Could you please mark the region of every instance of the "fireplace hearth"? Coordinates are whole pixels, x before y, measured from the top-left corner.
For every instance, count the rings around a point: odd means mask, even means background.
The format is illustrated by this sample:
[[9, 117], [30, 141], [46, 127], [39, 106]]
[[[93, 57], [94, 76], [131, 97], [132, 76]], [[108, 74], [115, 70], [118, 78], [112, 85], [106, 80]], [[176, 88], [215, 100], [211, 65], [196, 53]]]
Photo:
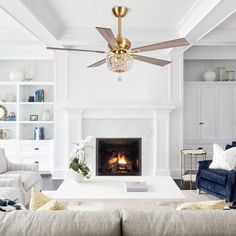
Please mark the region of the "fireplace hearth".
[[141, 138], [97, 138], [96, 143], [96, 174], [99, 176], [136, 176], [141, 175]]

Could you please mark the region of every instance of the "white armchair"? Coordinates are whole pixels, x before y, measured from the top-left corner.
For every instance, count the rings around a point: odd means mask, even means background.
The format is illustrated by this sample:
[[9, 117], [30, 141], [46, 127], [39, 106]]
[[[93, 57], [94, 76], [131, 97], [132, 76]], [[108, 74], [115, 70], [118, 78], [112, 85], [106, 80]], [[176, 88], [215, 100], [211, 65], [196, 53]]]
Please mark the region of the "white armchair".
[[7, 160], [4, 150], [0, 148], [0, 187], [16, 187], [18, 190], [20, 195], [19, 200], [20, 200], [22, 204], [27, 205], [29, 204], [31, 194], [31, 190], [33, 187], [39, 190], [43, 189], [42, 188], [42, 179], [39, 172], [38, 165], [39, 164], [23, 164], [13, 163]]

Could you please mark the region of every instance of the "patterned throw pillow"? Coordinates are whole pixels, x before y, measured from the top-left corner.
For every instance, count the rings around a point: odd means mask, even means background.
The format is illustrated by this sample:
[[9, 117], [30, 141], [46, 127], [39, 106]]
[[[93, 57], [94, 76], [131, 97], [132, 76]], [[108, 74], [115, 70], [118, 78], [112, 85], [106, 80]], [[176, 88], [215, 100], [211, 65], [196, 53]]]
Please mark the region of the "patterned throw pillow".
[[41, 192], [33, 188], [32, 191], [30, 205], [30, 210], [65, 210], [66, 208], [67, 207], [63, 204], [57, 201], [50, 198]]
[[19, 210], [25, 210], [25, 207], [21, 204], [15, 201], [14, 201], [7, 199], [0, 199], [0, 212], [9, 212]]

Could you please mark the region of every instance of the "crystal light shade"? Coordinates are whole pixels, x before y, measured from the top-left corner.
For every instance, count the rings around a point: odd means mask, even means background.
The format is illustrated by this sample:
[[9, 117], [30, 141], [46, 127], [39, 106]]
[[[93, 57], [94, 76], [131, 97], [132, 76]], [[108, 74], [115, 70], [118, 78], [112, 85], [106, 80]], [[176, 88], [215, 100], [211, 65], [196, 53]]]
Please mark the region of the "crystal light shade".
[[108, 67], [111, 71], [121, 73], [121, 72], [125, 72], [131, 69], [133, 64], [133, 56], [129, 53], [114, 53], [112, 52], [107, 55], [106, 60]]

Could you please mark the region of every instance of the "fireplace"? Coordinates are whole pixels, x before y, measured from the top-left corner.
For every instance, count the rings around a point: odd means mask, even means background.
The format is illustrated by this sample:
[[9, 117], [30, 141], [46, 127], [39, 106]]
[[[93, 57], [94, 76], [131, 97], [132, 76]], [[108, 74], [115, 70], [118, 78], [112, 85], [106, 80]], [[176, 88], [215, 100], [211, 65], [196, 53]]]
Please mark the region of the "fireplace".
[[141, 138], [97, 138], [96, 143], [96, 174], [99, 176], [110, 176], [108, 175], [117, 176], [131, 176], [129, 175], [137, 176], [141, 175]]

